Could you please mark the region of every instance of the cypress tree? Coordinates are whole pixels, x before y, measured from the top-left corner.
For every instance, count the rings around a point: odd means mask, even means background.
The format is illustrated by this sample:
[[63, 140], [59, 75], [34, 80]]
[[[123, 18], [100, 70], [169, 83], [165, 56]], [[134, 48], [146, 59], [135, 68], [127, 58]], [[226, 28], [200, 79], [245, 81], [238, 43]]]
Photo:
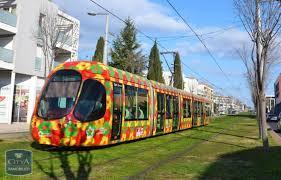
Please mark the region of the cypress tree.
[[100, 37], [97, 42], [96, 48], [93, 58], [92, 56], [92, 61], [96, 61], [103, 62], [103, 58], [104, 44], [104, 38], [102, 37]]
[[183, 79], [182, 75], [181, 62], [180, 57], [178, 52], [177, 52], [175, 57], [174, 64], [174, 82], [173, 86], [176, 88], [181, 89], [183, 89]]
[[150, 80], [153, 80], [162, 83], [164, 83], [163, 75], [163, 71], [160, 59], [159, 51], [157, 45], [156, 40], [152, 48], [151, 49], [149, 58], [149, 62], [147, 78]]
[[108, 64], [113, 67], [114, 67], [133, 73], [137, 74], [141, 74], [144, 69], [146, 65], [146, 61], [144, 55], [142, 54], [142, 50], [139, 49], [141, 45], [137, 42], [136, 35], [137, 32], [133, 21], [129, 18], [125, 20], [125, 26], [121, 31], [119, 36], [113, 42], [113, 46], [111, 52], [111, 62]]

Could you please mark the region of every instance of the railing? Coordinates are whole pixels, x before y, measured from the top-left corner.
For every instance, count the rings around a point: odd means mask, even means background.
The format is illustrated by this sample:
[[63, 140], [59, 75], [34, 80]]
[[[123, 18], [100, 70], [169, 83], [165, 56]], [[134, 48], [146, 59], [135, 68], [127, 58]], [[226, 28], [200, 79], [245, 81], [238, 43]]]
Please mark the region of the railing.
[[14, 55], [13, 50], [11, 50], [0, 47], [0, 60], [5, 62], [12, 63], [13, 63], [13, 53]]
[[17, 19], [16, 15], [13, 14], [9, 12], [2, 10], [0, 10], [0, 22], [4, 23], [11, 26], [16, 27]]
[[42, 67], [42, 58], [36, 57], [35, 60], [35, 68], [34, 66], [35, 70], [36, 71], [41, 71]]

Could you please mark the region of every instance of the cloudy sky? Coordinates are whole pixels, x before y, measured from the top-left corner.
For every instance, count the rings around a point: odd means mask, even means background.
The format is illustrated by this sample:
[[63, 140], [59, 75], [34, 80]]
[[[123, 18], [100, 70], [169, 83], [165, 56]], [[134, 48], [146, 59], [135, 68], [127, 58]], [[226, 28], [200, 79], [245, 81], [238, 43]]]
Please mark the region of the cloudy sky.
[[[195, 30], [201, 37], [214, 56], [224, 72], [228, 75], [229, 79], [226, 78], [209, 55], [206, 50], [193, 34], [186, 26], [165, 0], [93, 0], [123, 19], [130, 17], [133, 19], [137, 28], [146, 34], [158, 40], [160, 44], [171, 51], [175, 50], [180, 52], [181, 60], [192, 69], [192, 71], [183, 65], [184, 75], [191, 76], [203, 81], [203, 77], [222, 89], [214, 88], [218, 91], [227, 95], [235, 96], [247, 104], [251, 105], [249, 91], [244, 77], [245, 69], [241, 61], [236, 55], [235, 50], [248, 43], [248, 37], [235, 13], [231, 0], [214, 0], [210, 1], [202, 0], [170, 0], [186, 20]], [[86, 12], [105, 12], [89, 0], [53, 0], [62, 10], [80, 20], [80, 36], [79, 59], [90, 59], [94, 52], [97, 38], [104, 35], [105, 23], [105, 16], [88, 16]], [[108, 36], [111, 43], [120, 30], [125, 25], [114, 17], [110, 16], [109, 30], [112, 35]], [[138, 33], [138, 40], [142, 45], [143, 52], [147, 57], [153, 44], [151, 40]], [[280, 72], [280, 65], [272, 70], [268, 85], [267, 94], [273, 94], [273, 84], [275, 80]], [[166, 55], [168, 62], [172, 64], [172, 56]], [[162, 59], [164, 69], [169, 70], [163, 59]], [[160, 52], [165, 50], [160, 48]], [[196, 74], [194, 72], [200, 74], [200, 77]]]

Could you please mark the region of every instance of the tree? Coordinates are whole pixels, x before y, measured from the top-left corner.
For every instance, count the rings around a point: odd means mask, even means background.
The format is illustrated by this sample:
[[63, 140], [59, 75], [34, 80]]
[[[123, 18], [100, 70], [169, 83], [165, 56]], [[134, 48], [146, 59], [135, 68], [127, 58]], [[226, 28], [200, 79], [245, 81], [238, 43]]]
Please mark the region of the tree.
[[137, 74], [141, 74], [142, 72], [145, 68], [146, 64], [146, 60], [140, 49], [140, 44], [137, 42], [136, 35], [137, 32], [133, 22], [130, 18], [129, 18], [125, 20], [125, 26], [121, 31], [119, 36], [113, 42], [113, 47], [111, 51], [111, 61], [109, 65], [129, 72]]
[[183, 86], [183, 79], [182, 75], [181, 62], [180, 57], [178, 51], [175, 56], [174, 65], [174, 82], [173, 86], [176, 88], [181, 89], [185, 88]]
[[102, 37], [100, 37], [97, 42], [95, 53], [93, 57], [92, 56], [92, 61], [104, 62], [103, 61], [104, 45], [104, 38]]
[[71, 46], [76, 45], [78, 41], [79, 27], [79, 23], [71, 22], [60, 16], [57, 11], [51, 8], [47, 7], [42, 7], [40, 10], [39, 28], [34, 35], [35, 39], [40, 42], [44, 56], [44, 77], [46, 78], [47, 74], [49, 74], [53, 67], [54, 60], [66, 44], [71, 44]]
[[148, 70], [147, 79], [156, 81], [162, 83], [164, 83], [163, 75], [163, 71], [160, 59], [159, 51], [157, 45], [156, 40], [152, 48], [151, 49], [150, 53], [149, 60]]
[[247, 63], [246, 67], [248, 72], [252, 73], [253, 79], [251, 81], [253, 88], [250, 89], [255, 98], [256, 102], [256, 109], [258, 110], [257, 119], [259, 122], [262, 140], [264, 149], [268, 150], [269, 145], [268, 140], [265, 110], [266, 109], [265, 102], [265, 90], [266, 82], [270, 68], [273, 63], [274, 59], [270, 57], [271, 52], [276, 48], [275, 44], [277, 39], [278, 34], [280, 31], [281, 25], [280, 21], [281, 15], [281, 5], [279, 1], [271, 0], [264, 1], [256, 0], [234, 0], [234, 4], [237, 11], [240, 19], [252, 42], [251, 57]]

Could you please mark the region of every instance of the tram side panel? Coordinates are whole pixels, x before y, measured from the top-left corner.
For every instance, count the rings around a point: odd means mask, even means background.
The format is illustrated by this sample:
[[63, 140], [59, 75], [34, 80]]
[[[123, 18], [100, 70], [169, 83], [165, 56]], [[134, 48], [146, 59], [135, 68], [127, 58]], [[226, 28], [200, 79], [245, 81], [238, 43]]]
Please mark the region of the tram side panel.
[[120, 138], [122, 142], [141, 138], [147, 137], [151, 135], [151, 131], [152, 125], [151, 121], [153, 120], [151, 114], [150, 116], [151, 110], [150, 106], [152, 106], [151, 96], [151, 92], [149, 87], [139, 86], [134, 86], [126, 84], [124, 84], [123, 87], [123, 110], [122, 127], [121, 132], [122, 130], [121, 136]]
[[182, 117], [181, 115], [182, 120], [180, 125], [180, 129], [187, 129], [192, 127], [192, 104], [191, 104], [192, 102], [190, 97], [187, 97], [183, 96], [182, 99], [182, 105], [181, 103], [182, 111]]

